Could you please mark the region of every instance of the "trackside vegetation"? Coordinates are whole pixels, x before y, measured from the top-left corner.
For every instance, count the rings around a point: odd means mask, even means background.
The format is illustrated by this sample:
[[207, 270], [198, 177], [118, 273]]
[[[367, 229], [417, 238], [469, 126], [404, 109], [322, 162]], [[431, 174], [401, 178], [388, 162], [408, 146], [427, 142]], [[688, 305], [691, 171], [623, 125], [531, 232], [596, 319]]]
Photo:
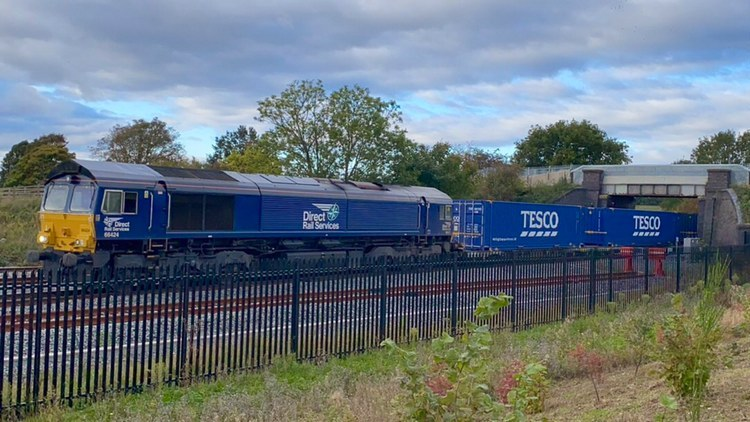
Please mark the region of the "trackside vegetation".
[[750, 285], [729, 281], [726, 263], [719, 260], [709, 268], [706, 278], [679, 295], [645, 296], [629, 305], [613, 302], [595, 315], [515, 332], [488, 332], [482, 322], [513, 299], [503, 295], [481, 299], [475, 312], [476, 324], [469, 323], [456, 335], [447, 334], [429, 343], [418, 342], [398, 346], [386, 340], [383, 349], [341, 359], [333, 358], [303, 363], [284, 359], [259, 372], [226, 374], [217, 379], [182, 387], [158, 387], [139, 394], [109, 397], [94, 403], [77, 403], [73, 409], [52, 404], [30, 419], [38, 421], [65, 420], [332, 420], [344, 421], [423, 420], [741, 420], [750, 406], [750, 354]]
[[35, 237], [38, 232], [38, 220], [37, 215], [41, 201], [36, 198], [15, 198], [11, 200], [0, 201], [0, 266], [19, 265], [23, 264], [26, 256], [26, 252], [36, 248]]

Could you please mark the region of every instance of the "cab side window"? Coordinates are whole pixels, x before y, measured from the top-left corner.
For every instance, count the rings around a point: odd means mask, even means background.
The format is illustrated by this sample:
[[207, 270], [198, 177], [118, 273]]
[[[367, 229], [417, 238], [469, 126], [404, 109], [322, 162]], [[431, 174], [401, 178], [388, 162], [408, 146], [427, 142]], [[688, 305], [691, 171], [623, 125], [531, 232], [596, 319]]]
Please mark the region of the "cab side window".
[[443, 209], [443, 220], [451, 220], [452, 218], [452, 205], [445, 205]]
[[137, 214], [138, 192], [127, 192], [110, 190], [106, 190], [104, 196], [101, 209], [103, 214]]
[[137, 212], [138, 193], [134, 192], [124, 192], [123, 214], [136, 214]]

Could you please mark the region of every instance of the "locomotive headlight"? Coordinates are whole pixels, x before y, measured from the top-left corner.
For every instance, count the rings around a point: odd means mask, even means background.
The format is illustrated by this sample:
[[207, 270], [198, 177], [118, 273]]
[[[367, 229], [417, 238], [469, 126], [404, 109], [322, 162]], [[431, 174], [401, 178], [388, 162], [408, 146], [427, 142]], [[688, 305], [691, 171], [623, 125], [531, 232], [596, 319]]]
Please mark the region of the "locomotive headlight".
[[49, 240], [47, 236], [45, 235], [39, 235], [38, 238], [38, 242], [42, 244], [46, 244], [48, 241]]
[[76, 239], [74, 242], [74, 246], [75, 246], [79, 247], [84, 245], [84, 244], [83, 240], [79, 239]]

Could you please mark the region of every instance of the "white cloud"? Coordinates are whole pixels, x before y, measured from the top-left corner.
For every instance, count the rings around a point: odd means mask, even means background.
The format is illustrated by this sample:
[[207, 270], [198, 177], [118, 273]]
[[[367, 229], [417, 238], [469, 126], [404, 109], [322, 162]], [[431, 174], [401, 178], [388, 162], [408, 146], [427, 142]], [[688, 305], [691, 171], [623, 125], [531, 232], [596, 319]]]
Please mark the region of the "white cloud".
[[[161, 119], [192, 137], [188, 144], [203, 148], [198, 137], [219, 134], [245, 123], [264, 129], [254, 121], [258, 100], [279, 92], [294, 79], [321, 79], [330, 88], [356, 83], [402, 104], [408, 133], [421, 142], [447, 141], [507, 147], [525, 135], [532, 124], [546, 125], [561, 119], [588, 119], [615, 137], [629, 141], [636, 162], [670, 162], [677, 148], [691, 149], [699, 137], [729, 128], [743, 130], [748, 122], [750, 28], [746, 25], [750, 3], [655, 0], [576, 0], [568, 2], [526, 1], [440, 2], [417, 0], [396, 3], [386, 0], [301, 2], [223, 1], [204, 4], [169, 0], [100, 1], [0, 0], [0, 59], [0, 150], [7, 150], [13, 143], [54, 131], [63, 131], [81, 151], [114, 124], [137, 118], [151, 119], [153, 110], [166, 110]], [[51, 93], [34, 92], [31, 86], [52, 87]]]

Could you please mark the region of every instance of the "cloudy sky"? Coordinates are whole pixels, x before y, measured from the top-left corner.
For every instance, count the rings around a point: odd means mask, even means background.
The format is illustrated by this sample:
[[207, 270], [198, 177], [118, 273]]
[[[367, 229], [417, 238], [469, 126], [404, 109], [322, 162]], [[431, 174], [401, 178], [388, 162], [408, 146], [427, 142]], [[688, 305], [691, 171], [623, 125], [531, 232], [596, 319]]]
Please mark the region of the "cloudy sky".
[[372, 94], [398, 103], [403, 110], [404, 125], [413, 139], [428, 144], [440, 141], [513, 151], [513, 143], [525, 137], [531, 125], [547, 125], [559, 120], [588, 119], [615, 138], [627, 142], [635, 163], [668, 163], [688, 156], [700, 138], [729, 128], [740, 132], [750, 129], [750, 1], [742, 0], [494, 0], [442, 1], [428, 0], [214, 1], [161, 0], [0, 0], [0, 156], [17, 142], [53, 132], [66, 134], [73, 151], [86, 158], [89, 147], [114, 125], [158, 116], [179, 132], [189, 154], [204, 159], [216, 136], [245, 123], [262, 132], [268, 128], [255, 120], [258, 100], [280, 93], [293, 80], [320, 79], [328, 90], [356, 84], [370, 89]]

